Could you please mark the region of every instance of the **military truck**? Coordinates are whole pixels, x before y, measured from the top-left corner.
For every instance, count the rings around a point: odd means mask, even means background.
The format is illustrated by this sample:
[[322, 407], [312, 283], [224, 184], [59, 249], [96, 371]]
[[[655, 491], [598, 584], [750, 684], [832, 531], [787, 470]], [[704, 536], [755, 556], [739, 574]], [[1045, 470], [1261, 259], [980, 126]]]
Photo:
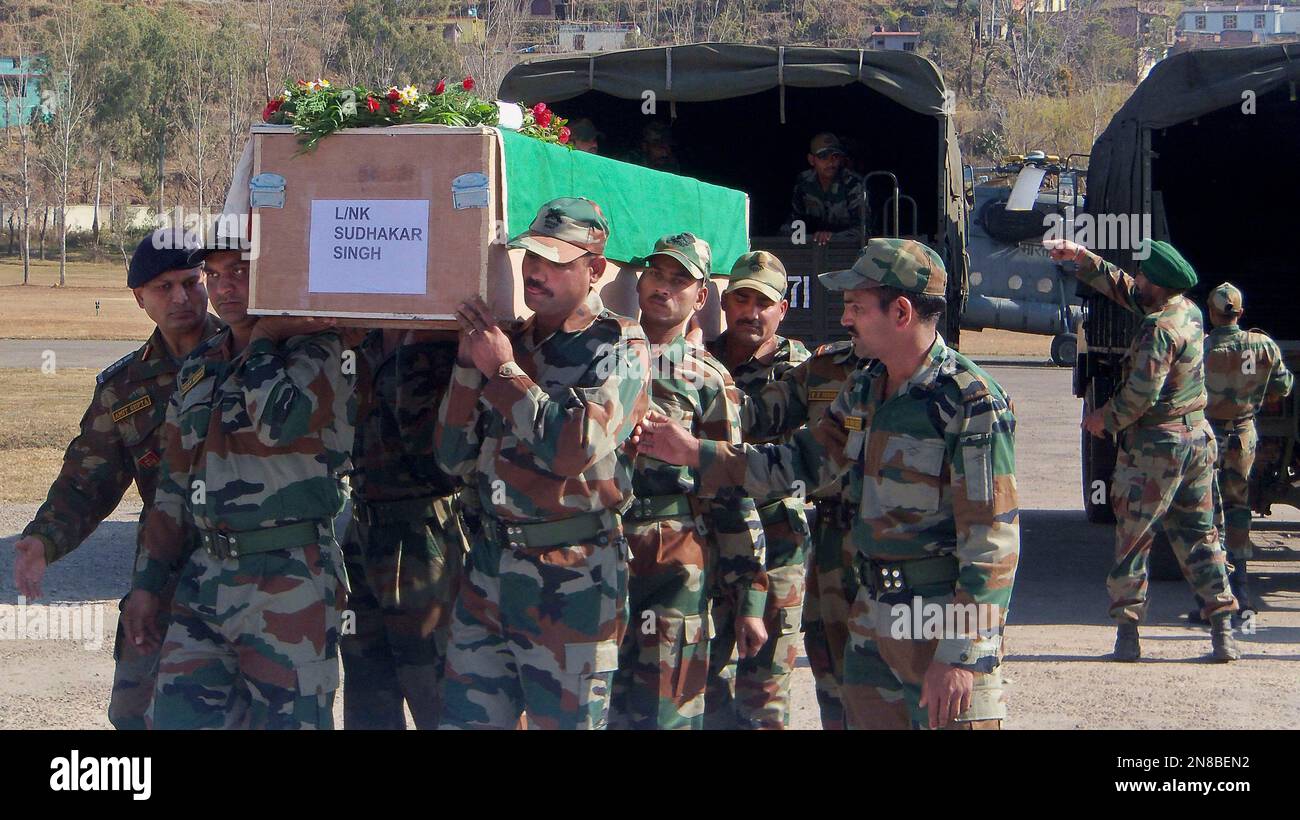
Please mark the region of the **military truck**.
[[839, 323], [843, 301], [820, 286], [816, 274], [852, 265], [862, 244], [862, 233], [818, 247], [810, 233], [801, 241], [782, 226], [787, 222], [796, 175], [806, 168], [810, 138], [824, 130], [837, 134], [866, 174], [866, 194], [872, 216], [865, 235], [903, 235], [924, 241], [942, 255], [949, 273], [945, 339], [956, 345], [967, 287], [965, 246], [966, 212], [960, 157], [949, 97], [936, 65], [913, 53], [842, 49], [725, 44], [692, 45], [534, 58], [517, 65], [503, 78], [500, 97], [531, 105], [542, 101], [567, 119], [590, 118], [603, 134], [599, 153], [625, 159], [636, 150], [643, 129], [650, 120], [670, 125], [681, 172], [702, 180], [743, 190], [750, 194], [750, 248], [769, 250], [781, 258], [791, 276], [790, 309], [780, 331], [810, 345], [847, 337]]
[[[1262, 329], [1279, 342], [1292, 369], [1300, 362], [1300, 314], [1296, 306], [1300, 259], [1295, 252], [1293, 203], [1300, 188], [1300, 45], [1285, 44], [1185, 52], [1159, 62], [1097, 140], [1091, 152], [1086, 210], [1096, 223], [1136, 215], [1149, 220], [1152, 238], [1171, 241], [1197, 269], [1200, 283], [1189, 295], [1203, 307], [1206, 292], [1228, 279], [1245, 293], [1245, 325]], [[1136, 318], [1080, 284], [1087, 312], [1074, 379], [1074, 393], [1085, 400], [1084, 413], [1103, 405], [1115, 391]], [[1256, 513], [1267, 514], [1275, 503], [1300, 506], [1300, 452], [1296, 451], [1300, 396], [1294, 395], [1280, 406], [1266, 409], [1258, 420], [1260, 443], [1251, 483], [1251, 503]], [[1116, 453], [1114, 443], [1082, 433], [1083, 499], [1090, 521], [1113, 521], [1108, 492], [1096, 492], [1102, 481], [1108, 491]], [[1103, 248], [1097, 252], [1115, 264], [1132, 269], [1134, 248]], [[1159, 549], [1152, 557], [1164, 565], [1159, 575], [1170, 575], [1169, 556]]]
[[[968, 239], [970, 291], [961, 319], [963, 328], [978, 330], [993, 328], [1052, 336], [1051, 356], [1056, 365], [1074, 367], [1077, 350], [1076, 328], [1082, 320], [1082, 301], [1076, 294], [1073, 276], [1051, 260], [1041, 242], [1052, 216], [1063, 221], [1073, 212], [1082, 211], [1084, 193], [1081, 189], [1084, 176], [1077, 163], [1084, 155], [1070, 155], [1063, 163], [1060, 158], [1037, 151], [1003, 158], [997, 166], [967, 169], [968, 200], [972, 202]], [[1023, 190], [1029, 198], [1027, 202], [1010, 202], [1013, 190]]]

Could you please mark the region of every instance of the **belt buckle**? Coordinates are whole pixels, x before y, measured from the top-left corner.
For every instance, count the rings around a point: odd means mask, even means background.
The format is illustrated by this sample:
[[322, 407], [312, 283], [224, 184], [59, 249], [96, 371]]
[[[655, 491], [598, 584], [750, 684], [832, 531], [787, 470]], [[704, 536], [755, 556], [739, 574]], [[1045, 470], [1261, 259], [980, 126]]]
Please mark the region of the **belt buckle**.
[[867, 565], [871, 578], [870, 585], [878, 601], [889, 604], [902, 603], [907, 603], [909, 590], [902, 564], [897, 562], [880, 563], [868, 560]]
[[209, 555], [219, 560], [225, 560], [239, 557], [237, 536], [218, 531], [208, 531], [203, 534], [202, 538], [204, 546]]

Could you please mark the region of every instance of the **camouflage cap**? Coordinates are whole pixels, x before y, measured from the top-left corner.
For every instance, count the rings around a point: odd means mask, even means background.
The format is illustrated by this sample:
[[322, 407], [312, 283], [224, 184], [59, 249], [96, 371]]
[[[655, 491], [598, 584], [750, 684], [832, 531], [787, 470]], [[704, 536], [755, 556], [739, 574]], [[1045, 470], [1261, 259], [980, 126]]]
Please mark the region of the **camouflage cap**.
[[527, 231], [511, 240], [507, 247], [525, 249], [553, 262], [566, 264], [586, 253], [603, 254], [610, 228], [599, 206], [590, 199], [565, 197], [552, 200], [542, 205]]
[[1217, 313], [1228, 316], [1235, 316], [1243, 313], [1243, 297], [1241, 291], [1228, 281], [1213, 289], [1208, 295], [1207, 302], [1211, 310]]
[[915, 240], [896, 238], [872, 238], [864, 247], [852, 268], [820, 274], [819, 279], [827, 289], [839, 291], [889, 286], [911, 293], [944, 296], [946, 292], [946, 271], [942, 260], [934, 250]]
[[823, 132], [814, 136], [810, 143], [809, 149], [809, 153], [820, 156], [824, 156], [835, 153], [842, 154], [846, 154], [841, 142], [835, 134], [828, 132]]
[[723, 294], [746, 288], [753, 289], [776, 302], [782, 301], [787, 287], [787, 274], [783, 264], [776, 256], [766, 251], [757, 251], [744, 254], [735, 261], [730, 272], [730, 281]]
[[708, 278], [711, 265], [711, 249], [708, 243], [688, 232], [684, 232], [673, 235], [665, 236], [656, 241], [653, 252], [646, 257], [646, 261], [657, 255], [663, 255], [678, 260], [693, 278], [700, 280]]

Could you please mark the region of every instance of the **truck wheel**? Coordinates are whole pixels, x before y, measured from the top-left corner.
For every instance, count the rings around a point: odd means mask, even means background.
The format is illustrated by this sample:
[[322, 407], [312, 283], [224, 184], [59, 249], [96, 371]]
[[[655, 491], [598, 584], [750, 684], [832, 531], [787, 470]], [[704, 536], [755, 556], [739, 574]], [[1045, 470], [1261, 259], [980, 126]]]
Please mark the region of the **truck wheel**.
[[1054, 337], [1051, 344], [1050, 353], [1053, 362], [1057, 365], [1063, 367], [1074, 367], [1077, 355], [1077, 336], [1073, 334], [1059, 334]]
[[1114, 523], [1115, 519], [1109, 500], [1109, 481], [1113, 472], [1116, 454], [1115, 449], [1109, 439], [1100, 439], [1091, 435], [1085, 430], [1081, 431], [1082, 483], [1084, 506], [1087, 519], [1090, 523]]
[[1153, 541], [1149, 556], [1149, 581], [1174, 581], [1183, 579], [1182, 570], [1174, 554], [1170, 544], [1163, 532], [1157, 532]]

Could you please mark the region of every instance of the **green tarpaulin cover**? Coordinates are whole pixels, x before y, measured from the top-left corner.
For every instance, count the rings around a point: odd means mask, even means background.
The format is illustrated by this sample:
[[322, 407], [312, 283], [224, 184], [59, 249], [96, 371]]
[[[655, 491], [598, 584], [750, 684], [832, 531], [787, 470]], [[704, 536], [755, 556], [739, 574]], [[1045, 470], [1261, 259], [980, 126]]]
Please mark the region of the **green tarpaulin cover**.
[[526, 230], [542, 204], [557, 197], [582, 196], [599, 203], [612, 228], [605, 255], [615, 260], [628, 261], [646, 256], [660, 236], [688, 231], [711, 243], [714, 274], [728, 274], [731, 262], [749, 250], [747, 196], [743, 192], [543, 142], [502, 128], [505, 159], [508, 234], [512, 237]]

